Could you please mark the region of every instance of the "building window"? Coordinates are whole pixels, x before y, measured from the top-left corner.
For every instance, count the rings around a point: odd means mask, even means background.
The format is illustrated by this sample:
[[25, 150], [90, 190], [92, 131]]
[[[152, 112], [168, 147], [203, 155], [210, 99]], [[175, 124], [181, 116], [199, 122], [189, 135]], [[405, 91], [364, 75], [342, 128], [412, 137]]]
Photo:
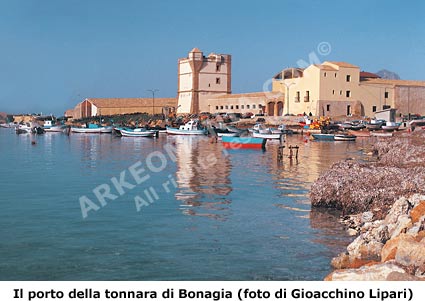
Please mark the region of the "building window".
[[220, 64], [216, 64], [216, 72], [219, 72], [221, 68], [221, 65]]
[[347, 116], [351, 116], [351, 106], [349, 105], [347, 105]]
[[220, 78], [218, 76], [216, 79], [216, 84], [220, 84]]
[[208, 87], [211, 87], [211, 84], [208, 84]]
[[238, 109], [239, 109], [239, 105], [236, 105], [235, 108]]
[[258, 104], [258, 108], [262, 109], [260, 108], [262, 108], [262, 104]]
[[220, 109], [223, 110], [225, 108], [222, 106], [220, 106]]
[[373, 112], [376, 112], [377, 108], [376, 106], [373, 106], [372, 109]]
[[339, 94], [342, 95], [342, 91], [341, 89]]
[[346, 97], [351, 97], [351, 91], [347, 90], [346, 93]]
[[326, 71], [325, 73], [324, 71], [324, 77], [328, 76], [327, 75]]
[[256, 107], [255, 103], [254, 105], [253, 103], [252, 108], [255, 109]]
[[233, 105], [232, 106], [231, 104], [230, 109], [234, 110], [232, 109], [234, 108]]
[[383, 105], [383, 110], [389, 109], [392, 107], [389, 105]]
[[226, 111], [228, 109], [228, 105], [226, 105], [225, 107]]
[[241, 109], [244, 109], [244, 105], [241, 105]]
[[297, 91], [296, 94], [295, 98], [295, 102], [300, 102], [300, 91]]
[[329, 112], [330, 112], [330, 105], [328, 105], [330, 104], [326, 105], [326, 111]]
[[219, 108], [219, 106], [216, 106], [216, 110], [220, 109]]
[[306, 91], [306, 94], [304, 98], [304, 102], [309, 102], [310, 100], [309, 98], [310, 94], [309, 96], [309, 91]]
[[335, 79], [337, 77], [337, 73], [335, 73], [334, 75]]
[[346, 75], [346, 81], [349, 82], [351, 81], [351, 75]]
[[332, 94], [335, 95], [335, 90], [332, 90]]
[[384, 92], [384, 98], [386, 98], [386, 100], [389, 96], [389, 92]]
[[250, 105], [248, 103], [247, 108], [248, 109], [250, 109]]

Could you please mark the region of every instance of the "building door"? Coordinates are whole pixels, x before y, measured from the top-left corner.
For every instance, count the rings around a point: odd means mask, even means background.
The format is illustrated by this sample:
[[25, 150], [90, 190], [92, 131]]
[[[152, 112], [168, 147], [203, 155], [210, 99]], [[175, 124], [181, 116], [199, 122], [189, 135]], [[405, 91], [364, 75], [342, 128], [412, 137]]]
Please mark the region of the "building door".
[[278, 110], [277, 115], [278, 116], [283, 116], [283, 102], [279, 101], [277, 104], [277, 112]]
[[351, 115], [351, 105], [347, 105], [347, 116]]
[[269, 102], [267, 105], [267, 112], [268, 116], [274, 116], [274, 104], [275, 106], [274, 102]]

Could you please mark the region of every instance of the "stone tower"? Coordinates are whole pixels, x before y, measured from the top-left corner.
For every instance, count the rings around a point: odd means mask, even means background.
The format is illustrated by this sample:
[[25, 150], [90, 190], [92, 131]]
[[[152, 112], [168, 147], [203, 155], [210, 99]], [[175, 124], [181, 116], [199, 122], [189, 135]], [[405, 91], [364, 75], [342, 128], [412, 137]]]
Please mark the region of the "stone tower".
[[210, 112], [209, 104], [205, 101], [212, 96], [231, 93], [231, 56], [224, 54], [216, 54], [212, 53], [206, 57], [203, 54], [198, 48], [194, 48], [189, 53], [187, 58], [182, 58], [178, 60], [178, 104], [177, 113], [183, 114], [188, 113], [196, 114], [202, 112]]

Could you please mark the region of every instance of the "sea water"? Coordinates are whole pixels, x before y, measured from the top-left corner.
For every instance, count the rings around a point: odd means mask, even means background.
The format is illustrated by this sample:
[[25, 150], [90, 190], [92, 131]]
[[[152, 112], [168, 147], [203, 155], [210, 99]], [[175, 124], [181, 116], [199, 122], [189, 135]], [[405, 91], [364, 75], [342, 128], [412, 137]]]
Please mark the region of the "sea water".
[[[314, 180], [334, 162], [349, 157], [359, 157], [363, 142], [311, 142], [301, 135], [288, 136], [283, 161], [277, 161], [279, 142], [268, 142], [266, 150], [224, 150], [220, 142], [216, 143], [205, 137], [161, 136], [157, 139], [141, 138], [122, 138], [111, 135], [47, 133], [43, 135], [17, 135], [9, 129], [0, 129], [0, 280], [320, 280], [331, 271], [330, 260], [345, 248], [350, 240], [338, 222], [338, 212], [312, 209], [308, 199], [309, 188]], [[298, 160], [288, 158], [288, 145], [299, 146]], [[132, 167], [148, 179], [138, 184], [130, 171]], [[82, 213], [82, 196], [90, 201], [86, 217]], [[104, 196], [108, 187], [113, 198], [98, 199], [94, 190]], [[121, 182], [120, 190], [113, 184]]]

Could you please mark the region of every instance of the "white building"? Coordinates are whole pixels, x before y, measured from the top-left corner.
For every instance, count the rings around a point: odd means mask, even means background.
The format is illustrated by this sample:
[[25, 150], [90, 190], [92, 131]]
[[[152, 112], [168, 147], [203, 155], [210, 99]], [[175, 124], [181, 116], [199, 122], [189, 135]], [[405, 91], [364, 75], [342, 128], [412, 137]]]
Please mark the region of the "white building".
[[178, 106], [177, 113], [197, 113], [209, 111], [208, 102], [207, 100], [213, 96], [223, 94], [231, 94], [231, 56], [224, 54], [216, 54], [212, 53], [206, 57], [198, 48], [194, 48], [189, 53], [187, 58], [182, 58], [178, 60]]

